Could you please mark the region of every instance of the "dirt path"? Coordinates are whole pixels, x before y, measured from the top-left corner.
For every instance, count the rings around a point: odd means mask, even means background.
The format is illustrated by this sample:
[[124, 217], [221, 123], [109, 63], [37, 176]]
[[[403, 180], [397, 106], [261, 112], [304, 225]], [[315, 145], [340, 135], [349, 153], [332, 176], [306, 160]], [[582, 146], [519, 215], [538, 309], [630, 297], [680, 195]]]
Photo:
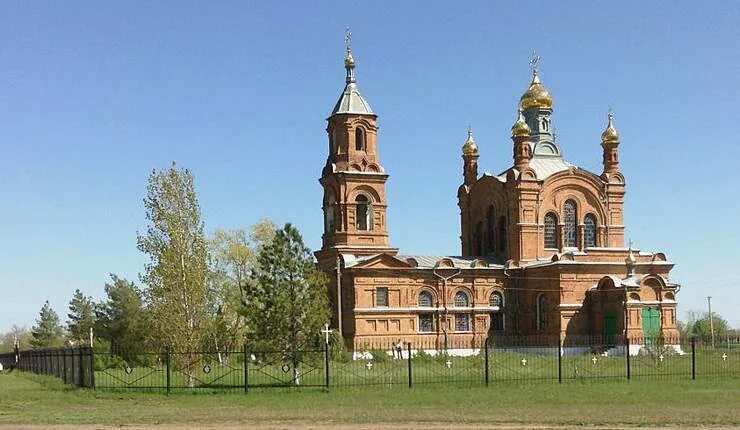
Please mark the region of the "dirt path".
[[[522, 429], [545, 430], [557, 430], [572, 429], [572, 426], [527, 425], [515, 424], [457, 424], [411, 423], [389, 424], [363, 424], [321, 423], [295, 421], [291, 422], [270, 422], [234, 424], [189, 425], [185, 423], [157, 424], [107, 425], [30, 425], [0, 424], [0, 430], [39, 430], [43, 429], [58, 430], [177, 430], [186, 429], [209, 430], [239, 430], [243, 429], [256, 430], [271, 430], [299, 428], [303, 430], [335, 429], [340, 430], [400, 430], [404, 429], [415, 430], [443, 430], [497, 429], [506, 430]], [[600, 426], [595, 427], [579, 426], [578, 430], [634, 430], [638, 427]], [[698, 427], [680, 427], [672, 426], [670, 427], [640, 427], [639, 430], [653, 430], [694, 429]], [[715, 430], [735, 429], [738, 427], [699, 427]]]

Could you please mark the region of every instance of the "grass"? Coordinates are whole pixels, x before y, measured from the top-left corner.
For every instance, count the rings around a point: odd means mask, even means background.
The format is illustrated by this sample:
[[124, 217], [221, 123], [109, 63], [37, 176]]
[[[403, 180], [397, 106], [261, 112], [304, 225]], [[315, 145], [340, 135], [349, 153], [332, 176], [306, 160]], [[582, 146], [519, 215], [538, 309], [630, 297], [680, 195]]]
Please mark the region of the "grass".
[[0, 424], [93, 424], [108, 425], [131, 424], [185, 424], [194, 425], [212, 423], [262, 424], [280, 422], [330, 425], [346, 423], [395, 424], [427, 423], [446, 424], [470, 423], [479, 425], [514, 424], [580, 426], [592, 426], [740, 425], [740, 378], [668, 381], [645, 378], [629, 382], [604, 380], [563, 384], [551, 383], [514, 384], [510, 382], [479, 386], [424, 385], [410, 389], [400, 386], [386, 387], [382, 386], [335, 389], [328, 392], [318, 389], [289, 390], [285, 389], [261, 389], [245, 394], [236, 392], [211, 394], [174, 394], [94, 391], [71, 388], [51, 377], [15, 372], [0, 374]]

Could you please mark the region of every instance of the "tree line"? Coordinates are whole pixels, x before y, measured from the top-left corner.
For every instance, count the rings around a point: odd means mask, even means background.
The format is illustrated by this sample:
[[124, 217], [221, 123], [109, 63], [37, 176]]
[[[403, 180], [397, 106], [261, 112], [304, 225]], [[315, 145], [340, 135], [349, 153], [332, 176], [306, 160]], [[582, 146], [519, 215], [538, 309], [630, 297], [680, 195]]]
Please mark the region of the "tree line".
[[298, 230], [291, 223], [279, 228], [269, 220], [259, 221], [249, 229], [217, 230], [206, 238], [192, 173], [173, 164], [168, 169], [151, 171], [144, 201], [147, 223], [146, 231], [137, 235], [137, 247], [149, 258], [140, 276], [140, 284], [113, 274], [104, 287], [105, 297], [98, 301], [76, 289], [70, 300], [65, 325], [47, 300], [43, 305], [31, 330], [16, 326], [0, 338], [0, 346], [8, 351], [17, 340], [22, 349], [54, 347], [66, 345], [89, 345], [92, 333], [96, 349], [125, 357], [138, 352], [170, 350], [184, 354], [184, 363], [192, 362], [192, 355], [201, 350], [221, 351], [236, 350], [246, 344], [251, 348], [287, 351], [318, 345], [321, 338], [320, 330], [329, 318], [325, 275], [316, 269], [310, 249], [305, 246]]

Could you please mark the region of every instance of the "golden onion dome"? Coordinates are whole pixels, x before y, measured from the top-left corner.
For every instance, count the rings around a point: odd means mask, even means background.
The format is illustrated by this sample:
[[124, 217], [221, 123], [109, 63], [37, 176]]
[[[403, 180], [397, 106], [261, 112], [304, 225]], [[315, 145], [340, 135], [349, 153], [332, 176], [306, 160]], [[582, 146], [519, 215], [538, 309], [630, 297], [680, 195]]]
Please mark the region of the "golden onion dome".
[[610, 112], [608, 115], [608, 123], [607, 127], [603, 132], [601, 136], [602, 142], [607, 143], [619, 143], [619, 137], [618, 133], [613, 124], [613, 114]]
[[478, 147], [473, 137], [471, 127], [468, 130], [468, 136], [466, 141], [462, 147], [462, 151], [463, 155], [478, 155]]
[[520, 137], [529, 136], [531, 131], [529, 127], [524, 119], [521, 108], [519, 110], [517, 119], [511, 128], [512, 137]]
[[538, 108], [552, 108], [553, 103], [553, 99], [549, 92], [541, 83], [536, 68], [533, 71], [533, 78], [527, 91], [520, 97], [520, 107], [523, 109], [527, 109], [535, 107]]

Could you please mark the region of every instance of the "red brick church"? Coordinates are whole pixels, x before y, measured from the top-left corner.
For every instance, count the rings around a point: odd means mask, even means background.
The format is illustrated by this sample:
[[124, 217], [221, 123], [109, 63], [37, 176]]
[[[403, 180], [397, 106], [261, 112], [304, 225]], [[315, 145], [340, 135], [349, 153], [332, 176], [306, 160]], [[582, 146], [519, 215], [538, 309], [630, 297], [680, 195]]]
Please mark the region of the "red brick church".
[[351, 47], [347, 42], [345, 62], [346, 84], [328, 119], [328, 156], [319, 182], [323, 188], [324, 231], [321, 249], [315, 253], [320, 268], [329, 275], [329, 293], [334, 325], [350, 349], [388, 348], [399, 339], [421, 349], [476, 348], [488, 337], [538, 336], [567, 346], [587, 337], [628, 338], [637, 345], [647, 336], [677, 337], [676, 296], [680, 286], [668, 278], [673, 265], [663, 253], [624, 247], [624, 203], [626, 180], [619, 168], [619, 138], [611, 113], [600, 139], [604, 170], [595, 174], [566, 161], [553, 132], [553, 98], [543, 84], [534, 61], [531, 81], [519, 101], [519, 116], [511, 128], [513, 165], [502, 167], [500, 174], [479, 173], [480, 151], [470, 130], [462, 148], [462, 182], [457, 191], [460, 213], [461, 247], [459, 256], [404, 255], [391, 245], [387, 227], [385, 184], [389, 176], [380, 162], [378, 139], [378, 117], [358, 90]]

